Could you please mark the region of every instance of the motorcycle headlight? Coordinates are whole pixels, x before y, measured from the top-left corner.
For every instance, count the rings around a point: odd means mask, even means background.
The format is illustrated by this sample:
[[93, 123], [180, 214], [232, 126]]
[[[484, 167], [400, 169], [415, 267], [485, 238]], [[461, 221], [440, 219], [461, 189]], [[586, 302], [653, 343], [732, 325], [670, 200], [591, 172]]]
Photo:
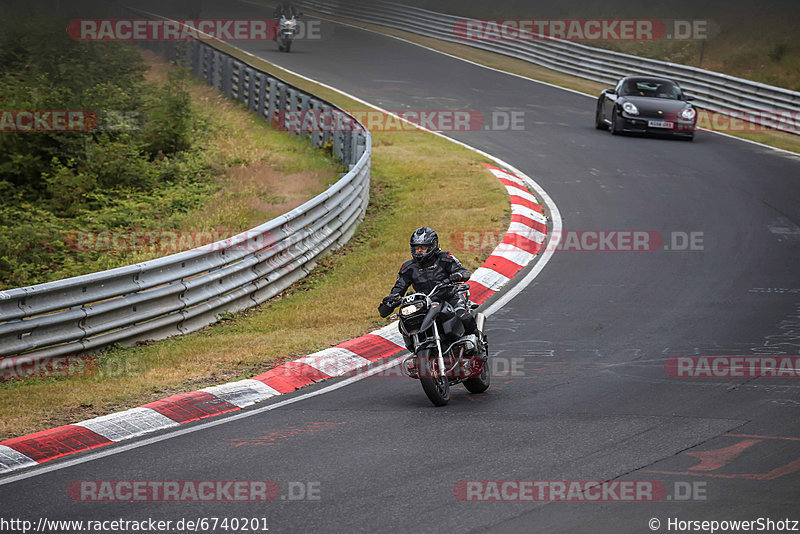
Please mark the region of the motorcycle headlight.
[[680, 114], [680, 117], [685, 120], [690, 121], [694, 119], [696, 115], [696, 111], [692, 108], [687, 108], [683, 110], [682, 110]]
[[402, 315], [409, 315], [414, 313], [423, 307], [423, 303], [415, 303], [413, 304], [407, 305], [401, 308], [400, 313]]
[[629, 102], [625, 102], [622, 106], [623, 110], [627, 113], [631, 115], [636, 115], [640, 114], [638, 109], [633, 103]]

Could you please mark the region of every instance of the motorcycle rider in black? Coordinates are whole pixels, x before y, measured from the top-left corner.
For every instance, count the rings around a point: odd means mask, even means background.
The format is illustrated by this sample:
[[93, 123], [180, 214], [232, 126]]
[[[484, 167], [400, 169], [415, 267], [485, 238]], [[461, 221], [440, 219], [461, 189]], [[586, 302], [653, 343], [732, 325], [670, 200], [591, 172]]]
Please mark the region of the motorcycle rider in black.
[[278, 4], [275, 8], [273, 14], [276, 23], [275, 30], [274, 41], [278, 40], [281, 18], [284, 17], [288, 19], [298, 16], [298, 13], [291, 3], [292, 2], [284, 1]]
[[[470, 274], [457, 258], [448, 252], [439, 250], [438, 236], [435, 231], [428, 227], [421, 227], [414, 231], [410, 239], [410, 246], [412, 258], [401, 266], [396, 282], [389, 295], [382, 300], [383, 304], [391, 308], [396, 307], [411, 284], [417, 292], [428, 293], [439, 283], [446, 281], [457, 283], [469, 280]], [[465, 328], [466, 334], [473, 334], [480, 337], [475, 319], [468, 310], [468, 304], [461, 295], [454, 289], [451, 295], [444, 299], [452, 305]]]
[[291, 3], [292, 2], [283, 1], [276, 6], [273, 13], [274, 17], [277, 21], [280, 21], [281, 17], [285, 17], [289, 19], [298, 15], [297, 11]]

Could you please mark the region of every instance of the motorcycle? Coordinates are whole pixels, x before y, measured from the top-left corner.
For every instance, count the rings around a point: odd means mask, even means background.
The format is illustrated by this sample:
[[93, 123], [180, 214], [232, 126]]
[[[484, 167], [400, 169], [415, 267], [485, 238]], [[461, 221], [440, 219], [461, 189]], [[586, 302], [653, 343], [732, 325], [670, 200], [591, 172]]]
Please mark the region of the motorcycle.
[[281, 15], [278, 28], [278, 34], [276, 39], [278, 43], [278, 47], [279, 51], [291, 52], [290, 51], [293, 41], [298, 31], [296, 18], [293, 16], [289, 18]]
[[[415, 293], [404, 296], [390, 305], [381, 304], [378, 309], [382, 317], [387, 317], [396, 307], [400, 306], [398, 327], [408, 349], [413, 355], [405, 359], [401, 365], [402, 372], [413, 379], [419, 379], [426, 395], [435, 406], [445, 406], [451, 398], [450, 387], [462, 382], [470, 393], [482, 393], [490, 386], [490, 377], [487, 363], [488, 355], [488, 343], [484, 334], [485, 316], [481, 313], [476, 314], [479, 336], [473, 334], [465, 335], [465, 329], [452, 306], [444, 297], [455, 288], [469, 303], [469, 284], [439, 283], [429, 294]], [[476, 304], [470, 304], [471, 309], [477, 308]]]

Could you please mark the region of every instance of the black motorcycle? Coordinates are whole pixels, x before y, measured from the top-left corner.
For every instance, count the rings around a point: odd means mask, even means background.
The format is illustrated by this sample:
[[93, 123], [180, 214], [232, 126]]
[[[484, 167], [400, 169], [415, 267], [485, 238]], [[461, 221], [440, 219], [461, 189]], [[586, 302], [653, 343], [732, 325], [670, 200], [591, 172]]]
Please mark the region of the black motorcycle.
[[295, 16], [288, 17], [282, 16], [279, 21], [277, 38], [279, 51], [290, 52], [292, 44], [298, 32], [297, 20]]
[[[401, 370], [409, 377], [419, 379], [428, 398], [437, 406], [446, 405], [450, 399], [450, 386], [462, 383], [471, 393], [482, 393], [490, 386], [490, 380], [487, 361], [488, 355], [488, 343], [484, 334], [485, 316], [481, 313], [476, 314], [479, 335], [466, 335], [463, 324], [446, 298], [456, 290], [469, 303], [469, 284], [440, 283], [436, 285], [430, 293], [412, 293], [386, 305], [381, 304], [378, 309], [382, 317], [388, 317], [396, 307], [400, 305], [398, 326], [408, 350], [414, 354], [402, 361]], [[476, 304], [470, 304], [472, 309], [477, 308]]]

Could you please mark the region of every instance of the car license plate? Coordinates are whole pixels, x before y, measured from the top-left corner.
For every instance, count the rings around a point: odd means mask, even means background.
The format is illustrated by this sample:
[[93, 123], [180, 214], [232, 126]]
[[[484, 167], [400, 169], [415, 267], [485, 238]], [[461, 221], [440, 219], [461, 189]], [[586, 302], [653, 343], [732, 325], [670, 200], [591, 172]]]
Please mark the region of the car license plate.
[[649, 120], [648, 122], [648, 126], [650, 127], [661, 128], [669, 128], [669, 129], [673, 128], [674, 124], [675, 123], [661, 120]]

